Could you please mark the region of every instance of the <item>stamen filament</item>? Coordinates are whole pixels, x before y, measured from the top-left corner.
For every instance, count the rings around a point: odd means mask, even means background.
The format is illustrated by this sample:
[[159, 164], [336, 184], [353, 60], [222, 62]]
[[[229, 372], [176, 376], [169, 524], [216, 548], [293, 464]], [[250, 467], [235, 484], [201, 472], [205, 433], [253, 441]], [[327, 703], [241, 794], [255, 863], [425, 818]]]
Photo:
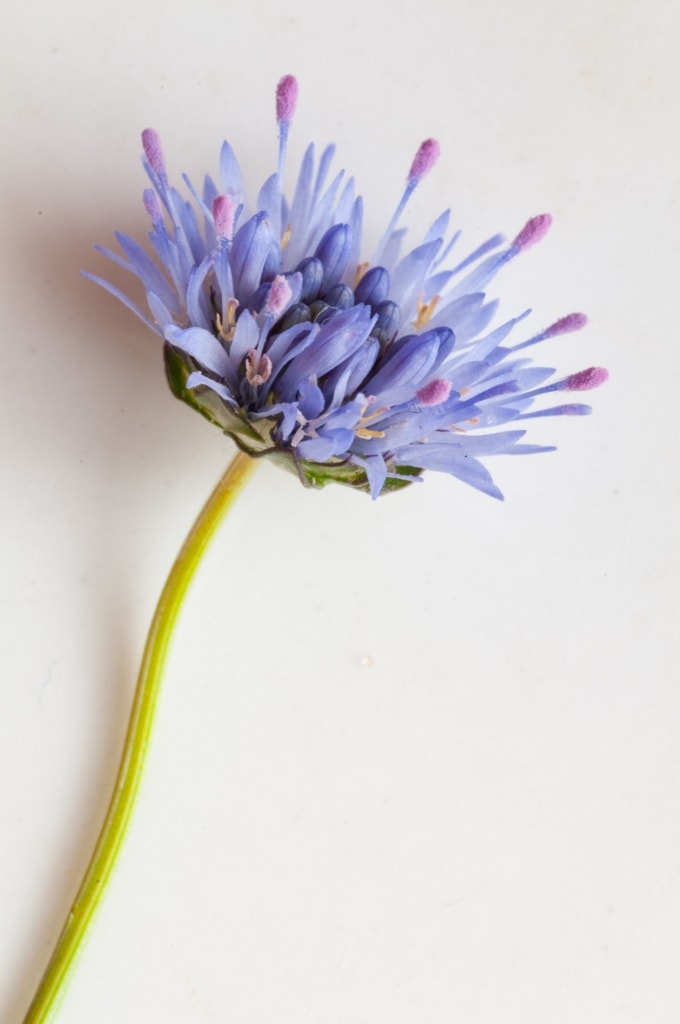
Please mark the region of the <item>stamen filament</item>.
[[432, 316], [437, 305], [440, 299], [440, 295], [435, 295], [427, 304], [423, 301], [422, 296], [418, 296], [417, 303], [417, 315], [413, 325], [417, 331], [426, 326]]
[[298, 93], [298, 83], [294, 76], [286, 75], [278, 83], [276, 93], [276, 116], [279, 127], [279, 146], [278, 169], [279, 180], [282, 188], [289, 127], [296, 109]]

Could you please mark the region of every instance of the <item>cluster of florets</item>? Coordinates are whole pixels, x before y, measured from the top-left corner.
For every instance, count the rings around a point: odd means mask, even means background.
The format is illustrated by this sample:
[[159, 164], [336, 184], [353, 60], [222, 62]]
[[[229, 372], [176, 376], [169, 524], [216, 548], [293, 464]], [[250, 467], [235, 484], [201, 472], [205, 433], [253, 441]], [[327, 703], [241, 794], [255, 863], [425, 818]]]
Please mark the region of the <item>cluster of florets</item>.
[[409, 172], [404, 193], [371, 261], [362, 262], [362, 203], [342, 171], [326, 184], [335, 148], [327, 147], [317, 163], [313, 145], [306, 151], [290, 204], [282, 191], [288, 131], [297, 101], [297, 80], [287, 75], [278, 85], [279, 170], [265, 182], [250, 213], [238, 162], [229, 144], [222, 144], [219, 187], [207, 176], [201, 196], [185, 177], [193, 202], [186, 201], [169, 183], [159, 138], [153, 130], [143, 132], [144, 164], [153, 187], [144, 192], [155, 261], [131, 237], [116, 235], [124, 255], [101, 249], [143, 282], [151, 319], [115, 287], [95, 277], [164, 339], [168, 379], [175, 394], [217, 424], [250, 455], [269, 455], [296, 471], [304, 482], [318, 486], [332, 479], [369, 490], [373, 497], [417, 479], [425, 468], [445, 471], [496, 497], [502, 497], [480, 457], [503, 452], [524, 453], [551, 449], [520, 443], [524, 428], [498, 429], [532, 417], [588, 414], [589, 406], [573, 403], [535, 409], [533, 400], [551, 392], [588, 390], [606, 380], [606, 371], [594, 367], [553, 381], [554, 369], [533, 365], [522, 350], [552, 336], [577, 330], [587, 322], [583, 314], [571, 314], [519, 343], [505, 345], [512, 329], [527, 313], [489, 329], [498, 303], [486, 299], [485, 287], [505, 263], [540, 240], [550, 225], [549, 214], [532, 218], [508, 246], [496, 235], [451, 267], [450, 255], [457, 236], [445, 243], [450, 211], [439, 216], [418, 246], [402, 253], [405, 231], [398, 224], [412, 192], [438, 159], [439, 145], [430, 138], [420, 146]]

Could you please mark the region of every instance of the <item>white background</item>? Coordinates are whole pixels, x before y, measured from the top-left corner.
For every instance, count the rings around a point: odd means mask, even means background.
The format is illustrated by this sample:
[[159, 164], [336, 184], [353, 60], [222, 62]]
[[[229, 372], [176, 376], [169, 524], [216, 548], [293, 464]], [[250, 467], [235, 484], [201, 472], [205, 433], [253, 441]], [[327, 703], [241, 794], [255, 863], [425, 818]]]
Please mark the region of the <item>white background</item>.
[[507, 501], [498, 503], [443, 475], [376, 503], [338, 487], [312, 494], [276, 468], [262, 467], [222, 529], [191, 591], [173, 646], [145, 783], [126, 849], [58, 1017], [63, 1024], [225, 1022], [229, 1024], [674, 1024], [680, 1020], [680, 699], [678, 677], [678, 383], [679, 8], [663, 0], [522, 0], [275, 2], [22, 0], [5, 13], [2, 37], [2, 679], [0, 691], [0, 1021], [19, 1022], [47, 960], [98, 831], [116, 768], [145, 632], [167, 570], [193, 518], [232, 454], [232, 445], [166, 391], [159, 344], [128, 312], [77, 274], [106, 271], [91, 242], [109, 243], [116, 228], [144, 237], [139, 132], [149, 124], [160, 130], [173, 174], [215, 171], [221, 138], [230, 137], [254, 190], [275, 165], [273, 90], [282, 73], [297, 73], [302, 91], [290, 149], [293, 169], [308, 139], [333, 140], [365, 197], [369, 252], [397, 200], [415, 147], [428, 135], [439, 137], [444, 155], [413, 203], [407, 220], [420, 231], [448, 204], [468, 249], [499, 229], [512, 236], [529, 216], [549, 209], [556, 219], [549, 237], [494, 282], [507, 316], [532, 305], [536, 328], [579, 308], [592, 318], [587, 331], [552, 341], [543, 356], [565, 373], [598, 363], [612, 371], [589, 419], [537, 423], [531, 437], [560, 445], [555, 455], [489, 461]]

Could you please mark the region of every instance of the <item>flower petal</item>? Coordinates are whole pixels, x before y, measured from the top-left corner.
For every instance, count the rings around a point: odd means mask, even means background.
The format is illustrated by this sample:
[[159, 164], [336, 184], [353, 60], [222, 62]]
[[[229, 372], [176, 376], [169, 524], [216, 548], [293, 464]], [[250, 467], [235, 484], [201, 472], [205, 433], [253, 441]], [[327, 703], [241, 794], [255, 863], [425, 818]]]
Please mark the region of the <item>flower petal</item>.
[[197, 327], [182, 329], [174, 325], [168, 325], [164, 333], [165, 339], [171, 344], [193, 358], [205, 368], [219, 376], [225, 377], [229, 369], [229, 357], [216, 337], [205, 329]]

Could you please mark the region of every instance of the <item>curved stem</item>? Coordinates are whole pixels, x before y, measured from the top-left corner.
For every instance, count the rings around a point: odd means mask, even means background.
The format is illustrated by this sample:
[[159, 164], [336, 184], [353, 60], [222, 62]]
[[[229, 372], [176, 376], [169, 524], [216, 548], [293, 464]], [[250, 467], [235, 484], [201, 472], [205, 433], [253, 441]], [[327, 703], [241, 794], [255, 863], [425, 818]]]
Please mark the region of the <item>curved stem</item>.
[[196, 569], [219, 523], [238, 495], [258, 463], [240, 452], [235, 457], [199, 514], [171, 570], [157, 605], [147, 638], [122, 757], [108, 811], [90, 862], [50, 961], [22, 1024], [44, 1024], [51, 1016], [61, 996], [68, 973], [79, 951], [89, 924], [102, 896], [126, 834], [145, 762], [168, 645], [184, 595]]

